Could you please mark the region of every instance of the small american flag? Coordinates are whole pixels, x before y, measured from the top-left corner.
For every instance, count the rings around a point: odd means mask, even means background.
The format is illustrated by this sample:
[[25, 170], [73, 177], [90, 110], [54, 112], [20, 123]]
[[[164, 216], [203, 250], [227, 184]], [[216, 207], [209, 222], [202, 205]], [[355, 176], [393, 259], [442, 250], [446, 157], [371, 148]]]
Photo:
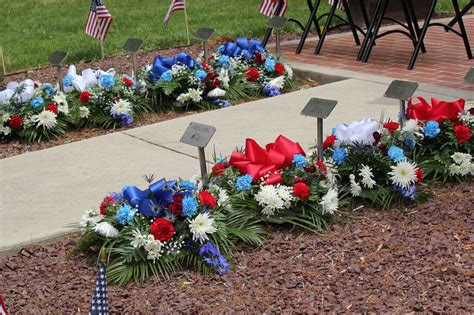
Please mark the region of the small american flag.
[[100, 40], [104, 40], [106, 36], [111, 23], [113, 18], [101, 0], [92, 0], [88, 18], [85, 28], [85, 33], [90, 36]]
[[3, 302], [3, 299], [1, 295], [0, 296], [0, 315], [9, 315], [9, 314]]
[[[262, 0], [259, 12], [267, 16], [274, 16], [279, 5], [280, 1], [281, 0]], [[287, 0], [283, 0], [283, 4], [279, 13], [279, 16], [284, 16], [287, 10], [287, 4], [288, 6]]]
[[109, 306], [107, 289], [106, 270], [105, 265], [100, 264], [99, 269], [99, 274], [97, 278], [95, 291], [94, 292], [91, 305], [89, 312], [89, 315], [109, 315]]
[[185, 8], [185, 0], [172, 0], [172, 1], [169, 8], [163, 21], [164, 26], [166, 27], [170, 18], [172, 13], [175, 11], [180, 10], [184, 10]]
[[[338, 5], [337, 3], [337, 8], [341, 10], [344, 10], [343, 4], [342, 0], [339, 0]], [[328, 0], [328, 4], [332, 6], [333, 4], [334, 6], [334, 0]]]

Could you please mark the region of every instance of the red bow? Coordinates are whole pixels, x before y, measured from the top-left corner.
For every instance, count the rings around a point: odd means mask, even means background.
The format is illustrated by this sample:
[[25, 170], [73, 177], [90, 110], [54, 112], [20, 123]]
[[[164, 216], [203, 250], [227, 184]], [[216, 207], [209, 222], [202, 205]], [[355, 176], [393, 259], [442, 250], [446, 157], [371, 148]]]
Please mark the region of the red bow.
[[[447, 118], [453, 121], [458, 121], [458, 114], [463, 111], [464, 111], [465, 101], [464, 99], [459, 99], [455, 101], [451, 102], [443, 101], [433, 98], [431, 99], [432, 105], [429, 104], [424, 98], [420, 97], [415, 97], [408, 100], [407, 115], [408, 119], [416, 119], [426, 121], [436, 121], [440, 123]], [[416, 99], [420, 102], [414, 105], [413, 104], [413, 99]]]
[[291, 166], [294, 155], [299, 154], [305, 155], [304, 151], [299, 144], [292, 141], [281, 135], [274, 142], [266, 145], [266, 149], [260, 147], [256, 141], [252, 139], [246, 139], [245, 153], [233, 152], [230, 159], [229, 164], [235, 167], [243, 174], [247, 174], [251, 175], [253, 180], [257, 180], [267, 175], [270, 176], [264, 180], [266, 185], [281, 183], [282, 179], [279, 169]]

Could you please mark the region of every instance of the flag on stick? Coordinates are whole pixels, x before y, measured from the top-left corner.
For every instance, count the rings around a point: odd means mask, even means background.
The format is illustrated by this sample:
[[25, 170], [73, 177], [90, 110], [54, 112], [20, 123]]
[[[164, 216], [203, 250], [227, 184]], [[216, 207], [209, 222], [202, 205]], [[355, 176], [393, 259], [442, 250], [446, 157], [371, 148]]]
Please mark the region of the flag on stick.
[[[343, 10], [344, 10], [344, 8], [342, 0], [339, 0], [337, 7], [338, 9]], [[328, 0], [328, 4], [332, 6], [333, 4], [334, 6], [334, 0]]]
[[[262, 0], [259, 12], [265, 15], [266, 16], [270, 16], [270, 17], [275, 15], [280, 2], [280, 0]], [[281, 9], [279, 13], [279, 16], [284, 16], [287, 10], [288, 2], [287, 0], [283, 0], [283, 4]]]
[[185, 10], [186, 8], [185, 4], [185, 0], [172, 0], [172, 1], [168, 10], [163, 21], [164, 26], [166, 27], [171, 16], [171, 15], [174, 11], [181, 10]]
[[92, 300], [91, 306], [89, 311], [89, 315], [109, 315], [109, 305], [107, 289], [106, 268], [104, 264], [99, 264], [99, 274], [96, 281], [96, 287], [93, 295]]
[[1, 295], [0, 296], [0, 315], [9, 315], [9, 314], [3, 302], [3, 299]]
[[90, 9], [89, 14], [86, 25], [84, 30], [86, 34], [94, 38], [104, 41], [113, 18], [105, 6], [102, 0], [92, 0]]

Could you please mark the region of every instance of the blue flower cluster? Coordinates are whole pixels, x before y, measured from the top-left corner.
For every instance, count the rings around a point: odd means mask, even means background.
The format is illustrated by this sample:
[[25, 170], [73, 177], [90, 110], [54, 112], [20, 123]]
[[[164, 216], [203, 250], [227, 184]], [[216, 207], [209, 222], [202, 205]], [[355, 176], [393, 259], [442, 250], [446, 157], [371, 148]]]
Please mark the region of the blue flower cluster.
[[405, 158], [404, 152], [401, 148], [394, 145], [392, 145], [388, 150], [387, 155], [395, 162], [399, 162], [404, 160]]
[[201, 80], [205, 79], [207, 76], [207, 72], [201, 69], [200, 69], [196, 71], [194, 76], [195, 76], [196, 79]]
[[115, 84], [115, 80], [112, 75], [102, 75], [100, 78], [100, 84], [103, 88], [107, 89], [111, 89], [114, 85]]
[[192, 197], [190, 196], [186, 196], [182, 201], [182, 215], [183, 217], [187, 217], [191, 216], [196, 212], [197, 208], [198, 205], [196, 200]]
[[425, 124], [424, 131], [424, 135], [428, 138], [435, 138], [440, 132], [440, 130], [439, 123], [435, 121], [429, 121]]
[[406, 143], [404, 144], [410, 148], [410, 149], [414, 149], [416, 144], [415, 140], [410, 138], [407, 138], [404, 143]]
[[301, 168], [301, 169], [305, 168], [308, 164], [308, 163], [305, 157], [301, 154], [296, 154], [298, 155], [294, 155], [292, 162], [297, 168]]
[[275, 87], [271, 87], [268, 85], [267, 84], [264, 88], [264, 93], [271, 97], [280, 95], [281, 93], [279, 89]]
[[276, 63], [274, 59], [270, 58], [269, 58], [265, 60], [264, 67], [267, 72], [273, 72], [275, 71], [275, 67]]
[[125, 114], [113, 114], [115, 115], [110, 115], [115, 119], [119, 119], [120, 121], [120, 125], [123, 126], [128, 126], [132, 124], [133, 122], [134, 121], [132, 116]]
[[137, 210], [133, 208], [130, 205], [126, 204], [122, 204], [116, 215], [116, 218], [119, 223], [123, 225], [133, 222]]
[[168, 71], [163, 72], [160, 77], [159, 80], [162, 81], [167, 81], [169, 82], [173, 80], [173, 76], [171, 72], [171, 71], [168, 70]]
[[42, 87], [47, 94], [50, 95], [54, 94], [56, 91], [54, 87], [49, 83], [44, 83]]
[[219, 65], [223, 66], [229, 64], [230, 62], [230, 57], [226, 55], [221, 55], [223, 56], [220, 56], [218, 61]]
[[251, 175], [247, 175], [249, 174], [238, 177], [237, 178], [236, 183], [236, 187], [237, 191], [246, 191], [250, 190], [252, 182], [252, 178]]
[[217, 49], [219, 53], [223, 53], [225, 49], [225, 46], [224, 45], [220, 45]]
[[189, 181], [181, 181], [179, 184], [179, 188], [186, 191], [194, 191], [198, 188], [197, 187], [196, 185]]
[[339, 147], [333, 151], [333, 157], [332, 157], [334, 161], [335, 162], [339, 165], [342, 165], [345, 161], [347, 157], [347, 154], [346, 149]]
[[35, 109], [36, 109], [44, 104], [44, 98], [43, 100], [42, 96], [38, 96], [38, 97], [32, 99], [31, 102], [31, 106]]
[[212, 105], [213, 104], [222, 108], [225, 108], [231, 106], [230, 102], [226, 100], [216, 99], [212, 101]]
[[407, 199], [414, 200], [416, 199], [416, 186], [417, 185], [413, 184], [406, 188], [403, 188], [397, 185], [394, 185], [394, 190], [399, 192], [403, 197]]
[[219, 275], [223, 275], [230, 270], [230, 266], [227, 261], [215, 247], [209, 242], [208, 242], [201, 246], [199, 250], [199, 254], [203, 259], [204, 262], [212, 267], [216, 270]]
[[71, 75], [67, 75], [63, 80], [63, 85], [66, 87], [71, 87], [72, 85], [72, 83], [74, 79]]

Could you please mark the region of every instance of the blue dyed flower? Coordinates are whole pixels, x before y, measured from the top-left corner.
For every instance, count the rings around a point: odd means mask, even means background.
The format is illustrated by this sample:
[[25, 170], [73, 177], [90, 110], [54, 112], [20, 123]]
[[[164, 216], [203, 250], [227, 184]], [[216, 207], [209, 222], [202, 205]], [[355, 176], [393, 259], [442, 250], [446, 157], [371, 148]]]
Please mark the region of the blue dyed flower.
[[54, 94], [56, 91], [54, 87], [49, 83], [44, 83], [42, 87], [47, 94], [50, 95]]
[[387, 155], [395, 162], [399, 162], [405, 159], [404, 150], [399, 147], [392, 145], [388, 150]]
[[161, 81], [167, 81], [169, 82], [173, 80], [173, 76], [171, 72], [171, 71], [168, 70], [168, 71], [162, 73], [159, 79]]
[[181, 181], [179, 184], [179, 188], [186, 191], [194, 191], [198, 188], [197, 187], [196, 185], [189, 181]]
[[252, 176], [248, 175], [244, 175], [237, 178], [236, 183], [236, 187], [237, 191], [246, 191], [250, 190], [252, 182]]
[[44, 98], [43, 100], [42, 96], [38, 96], [38, 97], [32, 99], [31, 102], [31, 106], [35, 109], [39, 108], [39, 107], [44, 105]]
[[305, 157], [301, 154], [296, 154], [298, 155], [294, 155], [292, 162], [297, 168], [301, 168], [301, 169], [305, 168], [308, 164], [308, 163]]
[[394, 189], [400, 193], [404, 198], [411, 200], [415, 200], [416, 198], [416, 186], [414, 183], [406, 188], [403, 188], [397, 185], [394, 185]]
[[217, 159], [215, 163], [216, 164], [218, 164], [227, 163], [227, 159], [225, 157], [221, 157]]
[[74, 79], [71, 75], [67, 75], [63, 80], [63, 83], [65, 87], [71, 87], [72, 85], [72, 83]]
[[115, 80], [112, 75], [102, 75], [100, 78], [100, 83], [102, 87], [106, 89], [110, 89], [114, 86], [115, 82]]
[[229, 64], [230, 60], [230, 57], [226, 55], [221, 55], [223, 56], [220, 56], [218, 61], [219, 65], [223, 66]]
[[275, 67], [276, 63], [274, 59], [270, 58], [269, 58], [265, 60], [264, 67], [267, 72], [273, 72], [275, 71]]
[[331, 135], [335, 135], [336, 129], [334, 126], [331, 130]]
[[196, 200], [192, 197], [190, 196], [186, 196], [182, 201], [182, 215], [183, 217], [187, 217], [191, 216], [196, 212], [197, 208], [198, 205]]
[[436, 121], [429, 121], [425, 124], [424, 131], [424, 135], [428, 138], [435, 138], [440, 132], [439, 123]]
[[280, 95], [281, 93], [279, 89], [275, 87], [271, 87], [268, 85], [267, 84], [264, 88], [264, 93], [271, 97]]
[[116, 218], [119, 223], [123, 225], [133, 222], [137, 210], [133, 208], [130, 205], [126, 204], [122, 204], [116, 215]]
[[204, 262], [212, 267], [216, 270], [219, 275], [223, 275], [230, 270], [230, 266], [225, 258], [221, 254], [218, 249], [217, 249], [209, 242], [208, 242], [201, 246], [199, 250], [199, 254], [203, 259]]
[[201, 80], [205, 79], [207, 76], [207, 72], [203, 70], [202, 71], [201, 69], [196, 71], [194, 76], [195, 76], [196, 79]]
[[213, 104], [222, 108], [225, 108], [231, 106], [230, 102], [226, 100], [216, 99], [214, 100], [212, 100], [212, 104]]
[[120, 126], [128, 126], [132, 124], [133, 122], [134, 121], [132, 116], [128, 115], [124, 114], [126, 115], [122, 115], [120, 124], [122, 125]]
[[225, 46], [224, 45], [220, 45], [217, 49], [219, 53], [223, 53], [225, 49]]
[[121, 198], [121, 195], [119, 193], [115, 192], [111, 192], [109, 195], [114, 199], [114, 202], [118, 202]]
[[335, 162], [339, 165], [342, 165], [346, 159], [347, 157], [346, 149], [339, 147], [333, 151], [333, 157], [332, 157], [334, 161]]
[[406, 143], [404, 144], [410, 148], [410, 149], [414, 149], [416, 144], [415, 140], [410, 138], [407, 138], [404, 143]]

